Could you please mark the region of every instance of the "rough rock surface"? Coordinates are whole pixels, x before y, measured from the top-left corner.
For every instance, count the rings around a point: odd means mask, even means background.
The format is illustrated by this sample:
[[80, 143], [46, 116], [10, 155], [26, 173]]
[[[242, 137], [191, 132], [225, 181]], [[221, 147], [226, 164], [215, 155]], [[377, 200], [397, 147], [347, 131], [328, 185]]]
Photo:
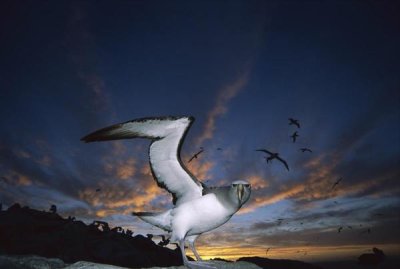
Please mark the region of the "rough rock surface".
[[0, 268], [3, 269], [58, 269], [65, 268], [66, 264], [62, 260], [54, 258], [45, 258], [37, 256], [30, 255], [26, 256], [12, 256], [0, 255]]
[[[126, 267], [122, 267], [104, 264], [81, 261], [68, 265], [59, 259], [49, 258], [43, 258], [43, 257], [28, 255], [30, 256], [10, 256], [2, 255], [0, 258], [0, 268], [9, 269], [129, 269]], [[234, 262], [212, 261], [213, 266], [217, 267], [219, 269], [258, 269], [262, 268], [254, 264], [246, 262]], [[159, 269], [163, 268], [174, 269], [187, 269], [183, 266], [173, 266], [171, 267], [157, 267], [145, 268], [148, 269]]]
[[58, 258], [70, 264], [80, 261], [85, 261], [134, 268], [158, 266], [177, 266], [182, 264], [180, 249], [174, 250], [157, 245], [150, 239], [141, 235], [133, 236], [133, 232], [128, 232], [121, 229], [111, 229], [106, 222], [96, 221], [89, 225], [71, 218], [66, 219], [53, 212], [45, 212], [32, 209], [15, 204], [6, 211], [0, 211], [0, 254], [11, 255], [34, 255], [45, 257]]

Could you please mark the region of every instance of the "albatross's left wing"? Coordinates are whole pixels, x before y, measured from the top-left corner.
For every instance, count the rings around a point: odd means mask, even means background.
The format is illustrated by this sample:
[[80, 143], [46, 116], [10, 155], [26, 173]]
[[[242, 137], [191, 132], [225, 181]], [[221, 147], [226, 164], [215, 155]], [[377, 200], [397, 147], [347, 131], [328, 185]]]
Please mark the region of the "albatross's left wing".
[[180, 149], [185, 136], [195, 118], [192, 117], [160, 117], [156, 118], [144, 118], [130, 121], [110, 126], [97, 131], [86, 136], [80, 140], [87, 142], [135, 138], [147, 138], [152, 140], [149, 153], [150, 164], [153, 175], [159, 186], [165, 189], [173, 195], [174, 204], [179, 204], [202, 196], [203, 185], [187, 169], [182, 162], [180, 156]]

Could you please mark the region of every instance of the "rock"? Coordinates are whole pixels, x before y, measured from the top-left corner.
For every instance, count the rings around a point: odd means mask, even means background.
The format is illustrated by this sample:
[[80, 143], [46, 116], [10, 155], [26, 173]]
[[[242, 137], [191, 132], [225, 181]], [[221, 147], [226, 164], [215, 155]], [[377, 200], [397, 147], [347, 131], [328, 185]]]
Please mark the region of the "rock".
[[276, 259], [271, 259], [259, 257], [243, 257], [245, 258], [241, 258], [237, 261], [246, 261], [251, 263], [256, 264], [262, 268], [275, 269], [321, 269], [321, 267], [316, 265], [300, 261], [292, 260], [280, 259], [282, 260]]
[[0, 255], [0, 268], [15, 269], [60, 269], [65, 267], [66, 265], [62, 260], [54, 258], [46, 258], [32, 255], [28, 256], [12, 256]]
[[[254, 264], [246, 262], [234, 262], [214, 261], [210, 261], [209, 263], [216, 267], [218, 269], [260, 269], [262, 268]], [[129, 269], [125, 267], [119, 267], [110, 265], [100, 264], [88, 262], [78, 262], [63, 268], [66, 269]], [[142, 269], [187, 269], [186, 267], [182, 266], [172, 266], [170, 267], [162, 267], [140, 268]]]
[[365, 253], [359, 256], [358, 259], [358, 264], [363, 265], [372, 266], [376, 266], [384, 261], [386, 256], [385, 255], [383, 251], [375, 247], [372, 249], [374, 253]]
[[90, 262], [80, 261], [65, 267], [62, 269], [128, 269], [130, 268], [116, 266], [103, 264], [94, 263]]
[[176, 266], [182, 264], [181, 252], [164, 247], [158, 246], [151, 240], [141, 235], [132, 236], [132, 233], [126, 234], [119, 229], [104, 229], [109, 226], [106, 222], [96, 221], [102, 225], [102, 230], [95, 225], [87, 225], [71, 218], [65, 219], [55, 213], [39, 211], [15, 204], [6, 211], [0, 211], [0, 253], [6, 255], [33, 255], [58, 258], [69, 264], [81, 261], [87, 261], [104, 264], [111, 264], [117, 266], [132, 268], [159, 266]]
[[[68, 265], [59, 259], [50, 258], [46, 258], [38, 256], [14, 256], [0, 255], [0, 268], [15, 269], [130, 269], [130, 268], [91, 262], [81, 261]], [[241, 261], [239, 262], [233, 262], [217, 261], [213, 260], [208, 262], [219, 269], [260, 269], [261, 267], [251, 263]], [[161, 267], [141, 268], [144, 269], [188, 269], [183, 266], [172, 266], [170, 267]]]

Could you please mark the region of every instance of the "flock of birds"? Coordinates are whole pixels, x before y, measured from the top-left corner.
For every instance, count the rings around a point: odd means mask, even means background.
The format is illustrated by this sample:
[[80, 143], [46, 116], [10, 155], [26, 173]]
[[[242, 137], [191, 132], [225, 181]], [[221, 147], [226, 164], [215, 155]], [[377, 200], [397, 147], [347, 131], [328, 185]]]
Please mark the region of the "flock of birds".
[[[288, 171], [290, 170], [288, 164], [286, 160], [282, 158], [278, 152], [273, 152], [267, 149], [258, 149], [255, 151], [263, 152], [269, 155], [264, 157], [267, 163], [271, 162], [275, 159], [283, 164]], [[188, 163], [192, 162], [193, 160], [198, 159], [201, 154], [205, 151], [203, 147], [199, 147], [201, 148], [189, 158]], [[298, 119], [290, 118], [288, 118], [289, 122], [290, 123], [287, 124], [296, 126], [299, 129], [301, 125]], [[299, 136], [298, 131], [296, 131], [290, 136], [292, 139], [293, 144], [297, 141], [297, 137]], [[341, 182], [343, 178], [341, 177], [333, 183], [332, 188], [331, 186], [331, 191], [333, 191], [337, 185]], [[303, 147], [299, 149], [303, 153], [307, 152], [311, 153], [313, 152], [310, 148], [304, 147]], [[216, 149], [220, 151], [223, 149], [219, 147]]]
[[[289, 166], [286, 160], [281, 157], [280, 157], [279, 153], [270, 151], [271, 150], [263, 149], [257, 149], [256, 151], [264, 152], [265, 153], [269, 155], [264, 157], [267, 163], [271, 162], [275, 159], [281, 162], [286, 168], [289, 172]], [[203, 153], [205, 148], [201, 147], [199, 151], [195, 153], [189, 158], [188, 163], [192, 162], [194, 159], [198, 159], [199, 155]], [[300, 128], [300, 124], [298, 119], [289, 118], [289, 125], [293, 125], [297, 127], [298, 128]], [[298, 131], [296, 131], [290, 136], [292, 139], [293, 144], [297, 141], [297, 137], [299, 137]], [[304, 147], [299, 149], [302, 153], [307, 152], [312, 153], [312, 150]], [[222, 150], [222, 148], [217, 148], [217, 150]]]
[[[261, 152], [268, 154], [264, 157], [267, 163], [271, 163], [274, 159], [282, 163], [289, 172], [289, 166], [286, 160], [280, 156], [279, 152], [273, 152], [267, 149], [262, 148], [255, 150]], [[201, 154], [205, 151], [203, 147], [200, 147], [200, 150], [195, 153], [189, 158], [188, 163], [192, 162], [193, 160], [198, 159]], [[288, 118], [289, 122], [288, 124], [297, 127], [297, 129], [300, 129], [300, 124], [299, 120], [292, 118]], [[334, 191], [344, 178], [340, 177], [332, 184], [330, 191]], [[292, 133], [290, 137], [292, 142], [296, 143], [299, 134], [297, 130]], [[353, 229], [351, 225], [341, 226], [337, 228], [337, 233], [341, 233], [344, 228]], [[299, 149], [302, 153], [306, 152], [311, 153], [314, 152], [309, 148], [303, 147]], [[371, 228], [368, 228], [364, 231], [359, 232], [365, 235], [365, 233], [370, 234], [371, 232]], [[277, 225], [279, 226], [283, 223], [284, 219], [280, 217], [277, 221]], [[303, 255], [307, 255], [308, 251], [297, 251], [297, 253], [301, 252]], [[268, 253], [273, 248], [269, 247], [266, 251], [265, 255], [268, 255]], [[338, 204], [338, 201], [334, 201], [335, 204]], [[217, 150], [222, 150], [222, 148], [217, 148]], [[303, 225], [303, 222], [300, 223]], [[362, 227], [362, 224], [359, 225]]]
[[[280, 161], [286, 168], [289, 172], [289, 166], [286, 160], [281, 157], [280, 157], [279, 153], [273, 152], [269, 151], [271, 150], [263, 149], [257, 149], [256, 151], [264, 152], [264, 153], [268, 154], [268, 156], [264, 156], [265, 159], [267, 163], [268, 163], [275, 159], [278, 161]], [[300, 126], [299, 120], [291, 118], [289, 118], [289, 125], [292, 125], [296, 126], [299, 130]], [[299, 137], [298, 131], [294, 131], [292, 135], [290, 137], [292, 138], [292, 142], [295, 143], [297, 141], [297, 137]], [[312, 150], [304, 147], [299, 149], [302, 153], [307, 152], [312, 153]]]

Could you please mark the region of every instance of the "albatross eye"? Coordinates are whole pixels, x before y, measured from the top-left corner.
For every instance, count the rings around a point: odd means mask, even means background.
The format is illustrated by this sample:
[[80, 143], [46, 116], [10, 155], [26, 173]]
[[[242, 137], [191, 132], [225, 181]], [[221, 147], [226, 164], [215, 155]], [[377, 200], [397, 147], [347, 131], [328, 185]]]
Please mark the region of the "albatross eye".
[[247, 188], [251, 188], [251, 185], [249, 184], [245, 184], [243, 185]]
[[239, 185], [235, 183], [231, 185], [234, 187], [237, 187]]

